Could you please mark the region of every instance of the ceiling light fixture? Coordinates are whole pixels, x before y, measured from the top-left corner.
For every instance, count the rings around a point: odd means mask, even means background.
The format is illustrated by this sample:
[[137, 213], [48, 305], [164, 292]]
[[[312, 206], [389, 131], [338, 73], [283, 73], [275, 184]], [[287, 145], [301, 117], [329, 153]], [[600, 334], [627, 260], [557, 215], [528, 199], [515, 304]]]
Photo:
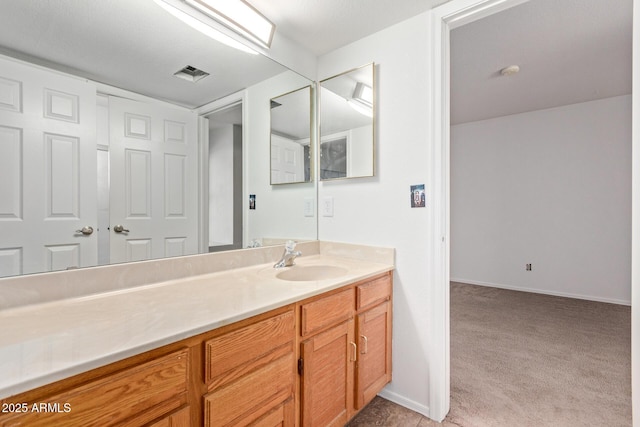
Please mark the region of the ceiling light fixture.
[[502, 76], [509, 76], [517, 73], [520, 71], [520, 67], [517, 65], [512, 65], [507, 67], [506, 67], [499, 71]]
[[166, 11], [186, 24], [207, 36], [228, 46], [244, 52], [256, 55], [259, 53], [258, 52], [243, 44], [201, 20], [187, 13], [173, 4], [166, 0], [154, 0], [154, 2]]
[[188, 4], [208, 16], [257, 44], [265, 48], [270, 48], [276, 26], [257, 10], [244, 0], [184, 0]]

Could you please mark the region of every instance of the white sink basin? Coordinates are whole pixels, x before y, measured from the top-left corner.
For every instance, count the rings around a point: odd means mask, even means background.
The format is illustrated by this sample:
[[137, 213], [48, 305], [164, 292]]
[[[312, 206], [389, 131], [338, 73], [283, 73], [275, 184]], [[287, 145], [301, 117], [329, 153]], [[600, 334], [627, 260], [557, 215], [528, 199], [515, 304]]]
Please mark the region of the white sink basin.
[[282, 280], [293, 281], [316, 281], [337, 278], [345, 275], [348, 271], [346, 268], [326, 265], [314, 265], [310, 266], [299, 266], [287, 267], [280, 272], [276, 274], [276, 277]]

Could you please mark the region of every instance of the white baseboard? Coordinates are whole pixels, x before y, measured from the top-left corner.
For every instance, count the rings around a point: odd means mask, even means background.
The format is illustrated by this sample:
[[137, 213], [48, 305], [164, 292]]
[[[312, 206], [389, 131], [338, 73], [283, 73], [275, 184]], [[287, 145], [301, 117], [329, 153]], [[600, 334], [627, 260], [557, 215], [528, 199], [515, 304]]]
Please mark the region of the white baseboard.
[[390, 391], [388, 391], [385, 387], [378, 395], [392, 402], [407, 408], [421, 414], [422, 415], [430, 418], [429, 407], [421, 404], [398, 394]]
[[631, 300], [624, 300], [605, 298], [594, 296], [578, 294], [574, 294], [530, 288], [526, 288], [500, 284], [472, 280], [452, 277], [449, 281], [474, 285], [498, 288], [503, 289], [527, 292], [578, 299], [615, 304], [622, 305], [631, 306]]

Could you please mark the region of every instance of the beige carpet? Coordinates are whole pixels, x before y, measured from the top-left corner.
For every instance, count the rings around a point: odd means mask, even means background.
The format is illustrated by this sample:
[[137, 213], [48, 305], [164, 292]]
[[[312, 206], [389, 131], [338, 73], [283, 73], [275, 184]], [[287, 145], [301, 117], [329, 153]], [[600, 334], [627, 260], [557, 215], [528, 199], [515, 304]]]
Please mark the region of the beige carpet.
[[631, 426], [630, 307], [566, 298], [454, 283], [451, 283], [451, 410], [443, 424], [468, 427], [501, 426]]

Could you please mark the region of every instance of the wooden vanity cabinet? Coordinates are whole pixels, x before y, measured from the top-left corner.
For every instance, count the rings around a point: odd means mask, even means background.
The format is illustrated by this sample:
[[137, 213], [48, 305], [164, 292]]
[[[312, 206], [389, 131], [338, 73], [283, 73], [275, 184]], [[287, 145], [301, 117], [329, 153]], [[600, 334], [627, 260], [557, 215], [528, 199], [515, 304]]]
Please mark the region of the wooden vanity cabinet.
[[[79, 426], [213, 427], [342, 426], [391, 380], [391, 272], [372, 279], [356, 283], [240, 321], [14, 396], [0, 400], [0, 404], [26, 404], [29, 411], [0, 413], [0, 427], [29, 426]], [[45, 411], [33, 411], [33, 404], [49, 404]]]
[[[296, 342], [295, 305], [291, 304], [121, 361], [14, 396], [0, 400], [0, 404], [26, 403], [29, 412], [0, 413], [0, 427], [28, 426], [103, 427], [107, 426], [154, 427], [241, 426], [271, 427], [295, 425]], [[41, 403], [60, 404], [61, 412], [33, 412], [32, 405]]]
[[300, 408], [301, 426], [308, 427], [342, 426], [373, 398], [391, 379], [391, 272], [373, 279], [358, 283], [338, 292], [304, 301], [300, 306], [300, 357], [298, 362], [300, 378]]

